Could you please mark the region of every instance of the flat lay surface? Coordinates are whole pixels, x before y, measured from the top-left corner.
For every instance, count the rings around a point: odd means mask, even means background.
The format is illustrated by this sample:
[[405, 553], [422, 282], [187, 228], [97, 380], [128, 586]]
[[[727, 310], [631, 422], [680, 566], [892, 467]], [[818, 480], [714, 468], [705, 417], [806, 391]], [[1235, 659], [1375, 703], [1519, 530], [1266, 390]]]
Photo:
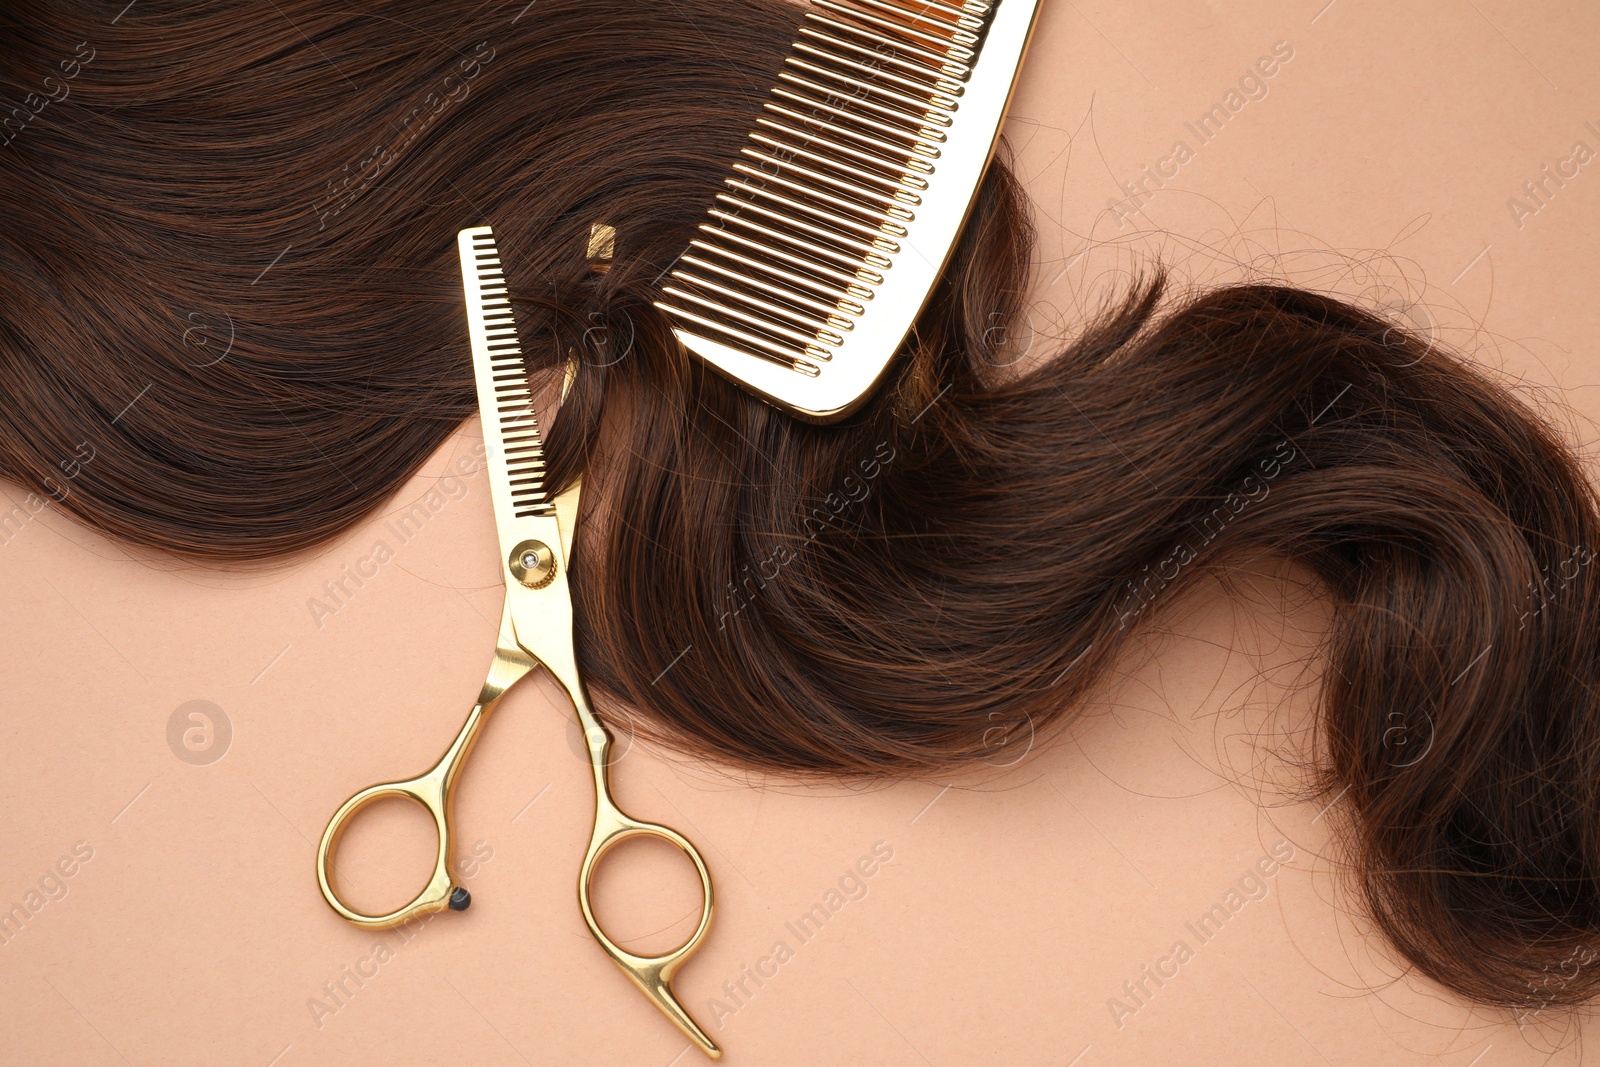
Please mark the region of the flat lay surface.
[[[0, 656], [5, 678], [0, 863], [0, 1061], [22, 1063], [239, 1063], [697, 1064], [701, 1054], [626, 982], [590, 939], [574, 891], [594, 804], [587, 753], [565, 693], [538, 671], [494, 710], [455, 796], [456, 872], [474, 902], [393, 931], [360, 930], [332, 914], [316, 888], [315, 847], [330, 814], [358, 787], [424, 771], [454, 735], [485, 676], [504, 594], [479, 425], [472, 421], [372, 518], [317, 554], [257, 569], [207, 570], [131, 553], [44, 506], [0, 528]], [[1300, 570], [1257, 565], [1170, 602], [1070, 730], [1050, 736], [1008, 731], [982, 771], [930, 782], [815, 785], [742, 775], [618, 736], [611, 786], [626, 812], [679, 829], [701, 849], [717, 885], [716, 923], [675, 982], [679, 997], [735, 1064], [1422, 1064], [1580, 1063], [1582, 1028], [1553, 1009], [1514, 1021], [1403, 975], [1338, 875], [1327, 808], [1294, 799], [1328, 613]], [[1038, 357], [1157, 256], [1193, 286], [1267, 277], [1340, 293], [1498, 371], [1592, 452], [1600, 438], [1600, 349], [1593, 328], [1600, 176], [1600, 10], [1574, 3], [1439, 0], [1394, 7], [1363, 0], [1124, 4], [1046, 0], [1005, 132], [1040, 228], [1034, 290], [1008, 341], [1017, 361]], [[670, 847], [623, 845], [595, 889], [605, 927], [634, 951], [663, 952], [689, 937], [700, 914], [699, 880]], [[422, 812], [395, 803], [366, 812], [338, 854], [352, 904], [386, 911], [412, 898], [432, 861], [432, 834]], [[226, 335], [172, 338], [194, 363], [221, 355]], [[293, 283], [292, 251], [257, 282]], [[558, 393], [544, 382], [541, 419]], [[505, 19], [539, 15], [512, 2]]]

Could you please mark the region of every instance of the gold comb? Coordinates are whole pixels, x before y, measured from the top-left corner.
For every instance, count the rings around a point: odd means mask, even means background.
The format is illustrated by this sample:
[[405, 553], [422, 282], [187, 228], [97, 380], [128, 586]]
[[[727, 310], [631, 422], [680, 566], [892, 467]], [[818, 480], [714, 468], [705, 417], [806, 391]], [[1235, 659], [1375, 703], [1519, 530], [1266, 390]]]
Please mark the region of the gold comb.
[[871, 393], [926, 303], [959, 235], [992, 152], [1036, 18], [1038, 0], [944, 3], [913, 0], [813, 0], [784, 68], [732, 172], [657, 300], [686, 349], [770, 403], [812, 421], [830, 421], [849, 414]]

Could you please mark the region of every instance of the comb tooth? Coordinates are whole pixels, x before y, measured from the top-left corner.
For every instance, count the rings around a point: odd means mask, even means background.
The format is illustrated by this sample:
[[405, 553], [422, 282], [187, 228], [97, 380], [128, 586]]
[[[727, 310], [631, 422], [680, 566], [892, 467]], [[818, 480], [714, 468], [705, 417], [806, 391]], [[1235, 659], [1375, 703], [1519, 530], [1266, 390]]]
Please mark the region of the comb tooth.
[[[888, 7], [889, 19], [869, 9], [876, 6], [881, 11], [888, 5], [872, 4], [867, 0], [857, 0], [853, 3], [844, 3], [839, 0], [814, 0], [814, 6], [831, 11], [847, 19], [869, 24], [888, 32], [897, 40], [911, 39], [922, 42], [936, 51], [955, 52], [957, 58], [963, 60], [971, 58], [970, 50], [964, 47], [972, 42], [954, 40], [959, 31], [949, 24], [934, 20], [925, 23], [930, 29], [922, 29], [907, 23], [912, 17], [911, 11]], [[970, 54], [961, 55], [956, 49]]]
[[[848, 268], [855, 268], [859, 277], [873, 285], [882, 284], [882, 275], [866, 269], [860, 265], [862, 257], [848, 255], [752, 220], [717, 208], [711, 208], [708, 214], [724, 222], [742, 226], [766, 237], [782, 241], [814, 256], [839, 263]], [[868, 261], [871, 266], [886, 268], [890, 264], [886, 258], [880, 256]]]
[[903, 58], [913, 56], [925, 61], [929, 68], [958, 79], [964, 79], [972, 70], [971, 66], [952, 59], [947, 53], [928, 50], [902, 39], [897, 40], [859, 26], [843, 22], [813, 11], [807, 13], [806, 18], [835, 30], [864, 38], [889, 50], [891, 54]]
[[724, 178], [723, 183], [731, 189], [737, 189], [748, 198], [759, 198], [783, 205], [790, 210], [808, 214], [840, 229], [860, 234], [888, 253], [898, 253], [899, 245], [892, 238], [906, 237], [906, 228], [897, 222], [883, 221], [876, 226], [827, 211], [813, 203], [803, 203], [764, 186], [754, 186], [741, 178]]
[[[845, 315], [858, 316], [864, 313], [865, 307], [841, 295], [834, 297], [832, 304], [817, 300], [790, 286], [781, 286], [771, 281], [753, 279], [714, 261], [686, 253], [681, 258], [681, 262], [715, 273], [739, 284], [759, 289], [780, 298], [788, 303], [811, 309], [825, 316]], [[708, 284], [696, 276], [692, 279], [698, 284]]]
[[868, 262], [875, 266], [887, 268], [891, 262], [883, 254], [899, 249], [882, 249], [868, 242], [817, 226], [746, 200], [741, 200], [726, 193], [720, 193], [715, 197], [719, 201], [758, 214], [784, 226], [790, 227], [822, 240], [853, 250], [858, 253], [858, 257], [869, 257]]
[[[743, 163], [735, 163], [732, 168], [737, 173], [761, 180], [765, 183], [791, 190], [800, 195], [821, 201], [838, 210], [861, 218], [863, 222], [869, 225], [884, 219], [883, 209], [872, 207], [834, 195], [825, 190]], [[906, 212], [895, 217], [909, 219], [912, 213]], [[885, 220], [884, 225], [899, 226], [892, 220]]]
[[908, 138], [901, 144], [894, 144], [889, 141], [831, 121], [815, 114], [804, 114], [782, 104], [769, 101], [763, 106], [765, 110], [797, 122], [805, 126], [815, 127], [827, 132], [830, 136], [848, 139], [893, 158], [917, 158], [925, 161], [938, 159], [942, 152], [936, 147]]
[[[926, 138], [929, 131], [941, 133], [952, 124], [949, 117], [931, 110], [913, 115], [860, 97], [843, 94], [853, 105], [901, 124], [905, 132]], [[809, 103], [825, 102], [842, 97], [839, 92], [818, 84], [790, 71], [784, 71], [779, 74], [780, 80], [799, 86], [821, 97], [823, 101], [803, 101]], [[842, 114], [851, 115], [850, 110]]]
[[[919, 154], [893, 145], [879, 143], [873, 152], [846, 142], [847, 138], [836, 137], [826, 130], [798, 128], [765, 116], [758, 116], [756, 124], [797, 139], [799, 144], [809, 147], [814, 145], [834, 151], [872, 166], [883, 168], [888, 174], [902, 176], [912, 172], [919, 176], [934, 173], [934, 165]], [[859, 142], [867, 139], [855, 138]]]
[[[902, 38], [907, 36], [930, 44], [947, 55], [960, 61], [971, 60], [975, 54], [969, 46], [978, 40], [974, 35], [958, 30], [952, 30], [948, 39], [872, 14], [833, 0], [813, 0], [815, 6], [830, 10], [849, 18], [861, 21], [878, 27]], [[896, 15], [904, 15], [908, 13], [891, 9]], [[865, 4], [869, 0], [857, 0]]]
[[933, 109], [947, 114], [954, 114], [958, 108], [958, 101], [952, 96], [912, 85], [913, 92], [919, 92], [927, 98], [912, 96], [890, 89], [881, 83], [889, 80], [883, 73], [845, 59], [827, 54], [800, 44], [795, 49], [819, 53], [831, 62], [865, 71], [871, 80], [864, 80], [857, 76], [830, 69], [812, 62], [791, 56], [785, 61], [790, 65], [818, 75], [840, 81], [860, 91], [873, 93], [881, 98], [902, 106], [910, 116], [916, 119], [923, 111]]
[[[871, 189], [799, 163], [786, 156], [747, 147], [738, 153], [793, 174], [796, 183], [816, 190], [816, 182], [835, 190], [835, 194], [845, 194], [855, 199], [857, 207], [869, 210], [886, 211], [909, 222], [916, 217], [909, 209], [921, 204], [923, 199], [909, 189], [900, 189], [892, 184], [888, 190]], [[771, 173], [763, 165], [754, 169], [759, 174]]]
[[[898, 16], [941, 28], [959, 27], [970, 29], [982, 29], [982, 22], [966, 12], [934, 0], [916, 3], [914, 10], [910, 5], [888, 3], [883, 0], [855, 0], [856, 3], [882, 10]], [[948, 17], [943, 19], [927, 16], [924, 12], [938, 12]]]
[[662, 310], [735, 338], [771, 356], [775, 356], [793, 369], [814, 377], [819, 373], [819, 369], [805, 357], [825, 359], [827, 354], [813, 354], [810, 350], [799, 352], [734, 327], [706, 318], [691, 311], [673, 306], [662, 301], [655, 301], [653, 305]]
[[[788, 230], [803, 230], [803, 225], [783, 216], [776, 218], [779, 226], [769, 226], [758, 219], [747, 218], [742, 214], [712, 206], [707, 213], [710, 217], [781, 241], [822, 261], [832, 261], [847, 269], [854, 269], [861, 278], [872, 285], [882, 285], [883, 275], [862, 268], [862, 264], [887, 271], [893, 261], [884, 254], [871, 251], [864, 253], [851, 253], [849, 246], [833, 246], [811, 240]], [[763, 212], [754, 205], [748, 205], [757, 213]]]
[[913, 99], [839, 72], [791, 56], [786, 59], [786, 65], [819, 77], [843, 83], [854, 92], [845, 92], [839, 89], [811, 83], [815, 90], [831, 97], [846, 96], [852, 104], [891, 116], [909, 125], [926, 124], [947, 128], [952, 124], [950, 114], [925, 102]]
[[946, 141], [946, 135], [941, 131], [926, 129], [911, 131], [899, 126], [891, 125], [865, 115], [847, 110], [830, 102], [795, 92], [781, 85], [773, 89], [773, 96], [832, 115], [837, 118], [885, 136], [905, 140], [915, 152], [920, 144], [936, 154], [939, 150], [933, 146]]
[[743, 306], [775, 315], [810, 331], [814, 335], [828, 334], [834, 345], [843, 344], [843, 333], [854, 329], [854, 322], [828, 311], [827, 317], [821, 319], [806, 315], [794, 308], [766, 300], [750, 292], [723, 285], [682, 269], [673, 271], [672, 276], [690, 285], [716, 293]]
[[[798, 129], [765, 117], [757, 117], [757, 124], [797, 139], [799, 144], [809, 147], [817, 146], [886, 170], [890, 174], [904, 174], [909, 171], [916, 171], [918, 176], [931, 174], [934, 168], [930, 163], [909, 153], [895, 151], [892, 146], [886, 146], [887, 155], [873, 154], [840, 142], [819, 132]], [[927, 188], [924, 184], [916, 188]]]
[[[919, 176], [902, 172], [898, 175], [878, 173], [757, 132], [753, 132], [749, 139], [768, 146], [776, 152], [801, 158], [867, 183], [877, 185], [899, 196], [902, 189], [911, 189], [920, 192], [927, 189], [927, 181]], [[882, 163], [875, 161], [875, 165], [891, 169]]]
[[[935, 79], [928, 71], [919, 71], [920, 77], [912, 77], [882, 69], [881, 64], [893, 58], [877, 55], [868, 50], [812, 32], [812, 34], [831, 46], [825, 49], [802, 41], [794, 43], [795, 50], [825, 61], [848, 67], [872, 78], [892, 83], [914, 94], [926, 94], [942, 107], [952, 111], [957, 100], [964, 92], [964, 87], [944, 79]], [[841, 50], [854, 49], [873, 57], [873, 62], [866, 63], [840, 54]], [[950, 100], [949, 104], [939, 103], [941, 99]], [[803, 27], [802, 34], [808, 33]]]
[[699, 230], [711, 234], [718, 235], [727, 240], [750, 249], [758, 253], [774, 257], [800, 270], [819, 275], [843, 285], [848, 294], [853, 296], [862, 291], [870, 294], [871, 290], [855, 274], [843, 272], [827, 266], [809, 261], [782, 249], [772, 247], [749, 237], [702, 223]]
[[819, 328], [809, 335], [736, 309], [710, 298], [673, 286], [666, 286], [662, 290], [663, 294], [692, 302], [711, 310], [780, 337], [797, 342], [803, 346], [820, 342], [836, 346], [843, 344], [843, 337], [834, 332]]
[[[833, 59], [839, 59], [838, 52], [850, 52], [864, 57], [872, 63], [891, 65], [905, 72], [907, 82], [941, 91], [954, 96], [961, 96], [966, 90], [958, 76], [949, 76], [944, 70], [913, 62], [896, 55], [878, 51], [807, 26], [803, 26], [798, 30], [801, 35], [829, 46], [823, 52]], [[879, 76], [888, 76], [884, 71]]]
[[791, 210], [804, 213], [820, 219], [841, 230], [858, 234], [869, 241], [874, 248], [892, 254], [900, 252], [900, 245], [889, 238], [906, 236], [905, 227], [896, 226], [890, 232], [888, 223], [875, 227], [837, 215], [813, 204], [806, 203], [787, 197], [768, 188], [756, 186], [736, 178], [729, 178], [725, 183], [730, 187], [744, 194], [748, 198], [760, 198], [783, 206]]
[[671, 276], [685, 283], [719, 293], [750, 307], [761, 308], [812, 331], [824, 329], [845, 333], [854, 329], [854, 316], [862, 312], [862, 304], [846, 299], [835, 298], [830, 304], [766, 280], [754, 278], [718, 264], [686, 255], [682, 261], [685, 265], [675, 269]]
[[887, 196], [768, 153], [749, 148], [741, 149], [743, 154], [812, 180], [821, 182], [863, 200], [881, 204], [885, 210], [909, 221], [913, 217], [909, 211], [895, 202], [913, 206], [920, 204], [920, 198], [907, 190], [898, 190], [891, 196]]
[[736, 250], [722, 247], [699, 239], [690, 241], [691, 247], [720, 256], [756, 272], [778, 278], [793, 286], [810, 291], [845, 304], [853, 298], [860, 301], [872, 300], [873, 292], [852, 279], [841, 290], [821, 279], [791, 272], [770, 262], [746, 256]]

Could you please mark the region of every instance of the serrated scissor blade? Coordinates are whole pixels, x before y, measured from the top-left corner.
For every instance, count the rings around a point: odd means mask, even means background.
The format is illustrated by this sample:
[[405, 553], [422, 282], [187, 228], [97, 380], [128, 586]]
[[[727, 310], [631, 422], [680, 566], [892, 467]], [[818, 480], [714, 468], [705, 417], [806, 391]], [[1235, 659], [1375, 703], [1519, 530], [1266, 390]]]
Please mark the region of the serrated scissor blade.
[[555, 515], [546, 487], [543, 448], [526, 367], [508, 295], [504, 271], [490, 226], [460, 230], [458, 241], [475, 378], [497, 524], [504, 534], [520, 519]]

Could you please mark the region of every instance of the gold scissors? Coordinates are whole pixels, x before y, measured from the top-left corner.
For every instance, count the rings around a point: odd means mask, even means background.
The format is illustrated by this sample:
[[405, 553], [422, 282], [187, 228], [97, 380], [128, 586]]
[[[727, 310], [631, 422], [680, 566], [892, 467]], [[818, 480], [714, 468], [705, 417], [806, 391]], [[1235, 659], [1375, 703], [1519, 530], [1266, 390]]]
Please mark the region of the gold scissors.
[[[581, 486], [577, 483], [552, 500], [545, 491], [542, 446], [504, 274], [490, 226], [462, 229], [458, 237], [475, 374], [503, 572], [507, 590], [495, 655], [476, 703], [449, 749], [430, 770], [412, 779], [373, 785], [355, 794], [336, 811], [322, 836], [317, 855], [317, 879], [327, 903], [344, 919], [365, 927], [386, 927], [447, 907], [462, 911], [471, 901], [466, 889], [454, 885], [448, 869], [451, 850], [451, 799], [463, 764], [488, 713], [508, 688], [542, 664], [571, 698], [587, 742], [595, 790], [595, 821], [577, 881], [580, 907], [592, 935], [621, 970], [711, 1059], [722, 1053], [677, 1000], [672, 988], [673, 975], [707, 936], [715, 908], [708, 866], [693, 845], [674, 829], [628, 817], [616, 804], [609, 790], [609, 754], [613, 740], [590, 706], [576, 662], [568, 569]], [[592, 878], [597, 863], [616, 844], [638, 835], [662, 838], [681, 849], [694, 864], [704, 892], [699, 926], [682, 946], [660, 956], [640, 956], [620, 947], [600, 928], [592, 904]], [[433, 815], [438, 837], [438, 852], [431, 881], [411, 902], [385, 915], [367, 915], [341, 901], [330, 879], [331, 856], [348, 821], [368, 804], [385, 797], [403, 797], [421, 804]]]

